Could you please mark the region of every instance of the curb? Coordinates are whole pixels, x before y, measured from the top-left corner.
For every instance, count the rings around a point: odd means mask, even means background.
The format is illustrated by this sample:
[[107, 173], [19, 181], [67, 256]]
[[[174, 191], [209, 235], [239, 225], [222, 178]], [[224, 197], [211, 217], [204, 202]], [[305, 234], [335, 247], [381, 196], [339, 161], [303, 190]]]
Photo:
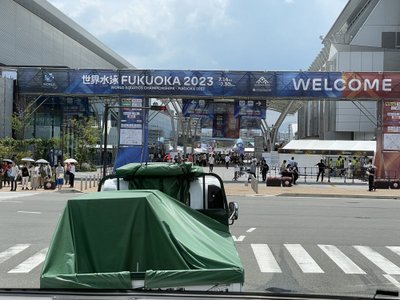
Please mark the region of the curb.
[[356, 194], [352, 195], [332, 194], [318, 194], [298, 193], [282, 193], [275, 196], [282, 197], [314, 197], [335, 198], [357, 198], [378, 199], [399, 200], [400, 200], [400, 196], [385, 196], [379, 195], [375, 196], [371, 195], [358, 195]]

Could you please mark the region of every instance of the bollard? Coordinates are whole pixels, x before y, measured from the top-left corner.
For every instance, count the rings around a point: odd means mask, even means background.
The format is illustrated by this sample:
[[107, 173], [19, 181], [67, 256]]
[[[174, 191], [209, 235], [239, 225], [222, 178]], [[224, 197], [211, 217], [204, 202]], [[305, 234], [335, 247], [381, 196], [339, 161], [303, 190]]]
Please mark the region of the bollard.
[[93, 175], [94, 181], [94, 187], [96, 187], [97, 177], [96, 179], [96, 175], [97, 174]]
[[87, 190], [87, 176], [85, 176], [85, 190]]
[[92, 185], [92, 177], [93, 176], [89, 175], [89, 189], [91, 189]]
[[80, 181], [80, 191], [83, 191], [83, 180], [81, 176]]
[[258, 182], [257, 178], [255, 178], [252, 174], [251, 177], [251, 186], [253, 190], [257, 195], [258, 193]]

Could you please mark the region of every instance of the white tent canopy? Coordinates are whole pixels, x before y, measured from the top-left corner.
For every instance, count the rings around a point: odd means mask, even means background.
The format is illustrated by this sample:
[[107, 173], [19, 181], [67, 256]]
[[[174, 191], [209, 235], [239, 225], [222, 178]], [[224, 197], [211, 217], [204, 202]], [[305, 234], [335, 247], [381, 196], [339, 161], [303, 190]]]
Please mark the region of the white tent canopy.
[[281, 149], [288, 151], [288, 150], [293, 151], [341, 151], [362, 152], [366, 152], [371, 151], [375, 152], [376, 148], [376, 141], [365, 141], [343, 140], [292, 140], [286, 145]]

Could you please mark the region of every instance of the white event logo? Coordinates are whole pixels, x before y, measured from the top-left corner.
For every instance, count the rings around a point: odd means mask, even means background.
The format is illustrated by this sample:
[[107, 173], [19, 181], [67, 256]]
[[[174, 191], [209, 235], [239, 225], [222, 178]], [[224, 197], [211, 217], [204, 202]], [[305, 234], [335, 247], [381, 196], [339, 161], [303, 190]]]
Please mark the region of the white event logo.
[[357, 91], [367, 91], [372, 90], [376, 91], [391, 92], [392, 90], [392, 79], [388, 78], [380, 80], [376, 79], [371, 80], [369, 79], [360, 79], [354, 78], [347, 81], [345, 79], [339, 78], [333, 81], [333, 84], [330, 85], [328, 79], [317, 78], [299, 79], [293, 78], [292, 80], [295, 91], [301, 90], [324, 91], [343, 91], [346, 89], [356, 92]]

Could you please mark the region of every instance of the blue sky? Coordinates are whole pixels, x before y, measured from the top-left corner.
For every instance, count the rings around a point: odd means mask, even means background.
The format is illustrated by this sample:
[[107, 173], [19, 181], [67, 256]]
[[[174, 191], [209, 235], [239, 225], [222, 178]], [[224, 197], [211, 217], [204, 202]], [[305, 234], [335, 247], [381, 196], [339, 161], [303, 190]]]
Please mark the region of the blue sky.
[[133, 64], [137, 68], [150, 69], [208, 69], [241, 70], [306, 70], [322, 48], [320, 37], [326, 34], [346, 4], [348, 0], [112, 0], [48, 0], [55, 6], [113, 50]]

